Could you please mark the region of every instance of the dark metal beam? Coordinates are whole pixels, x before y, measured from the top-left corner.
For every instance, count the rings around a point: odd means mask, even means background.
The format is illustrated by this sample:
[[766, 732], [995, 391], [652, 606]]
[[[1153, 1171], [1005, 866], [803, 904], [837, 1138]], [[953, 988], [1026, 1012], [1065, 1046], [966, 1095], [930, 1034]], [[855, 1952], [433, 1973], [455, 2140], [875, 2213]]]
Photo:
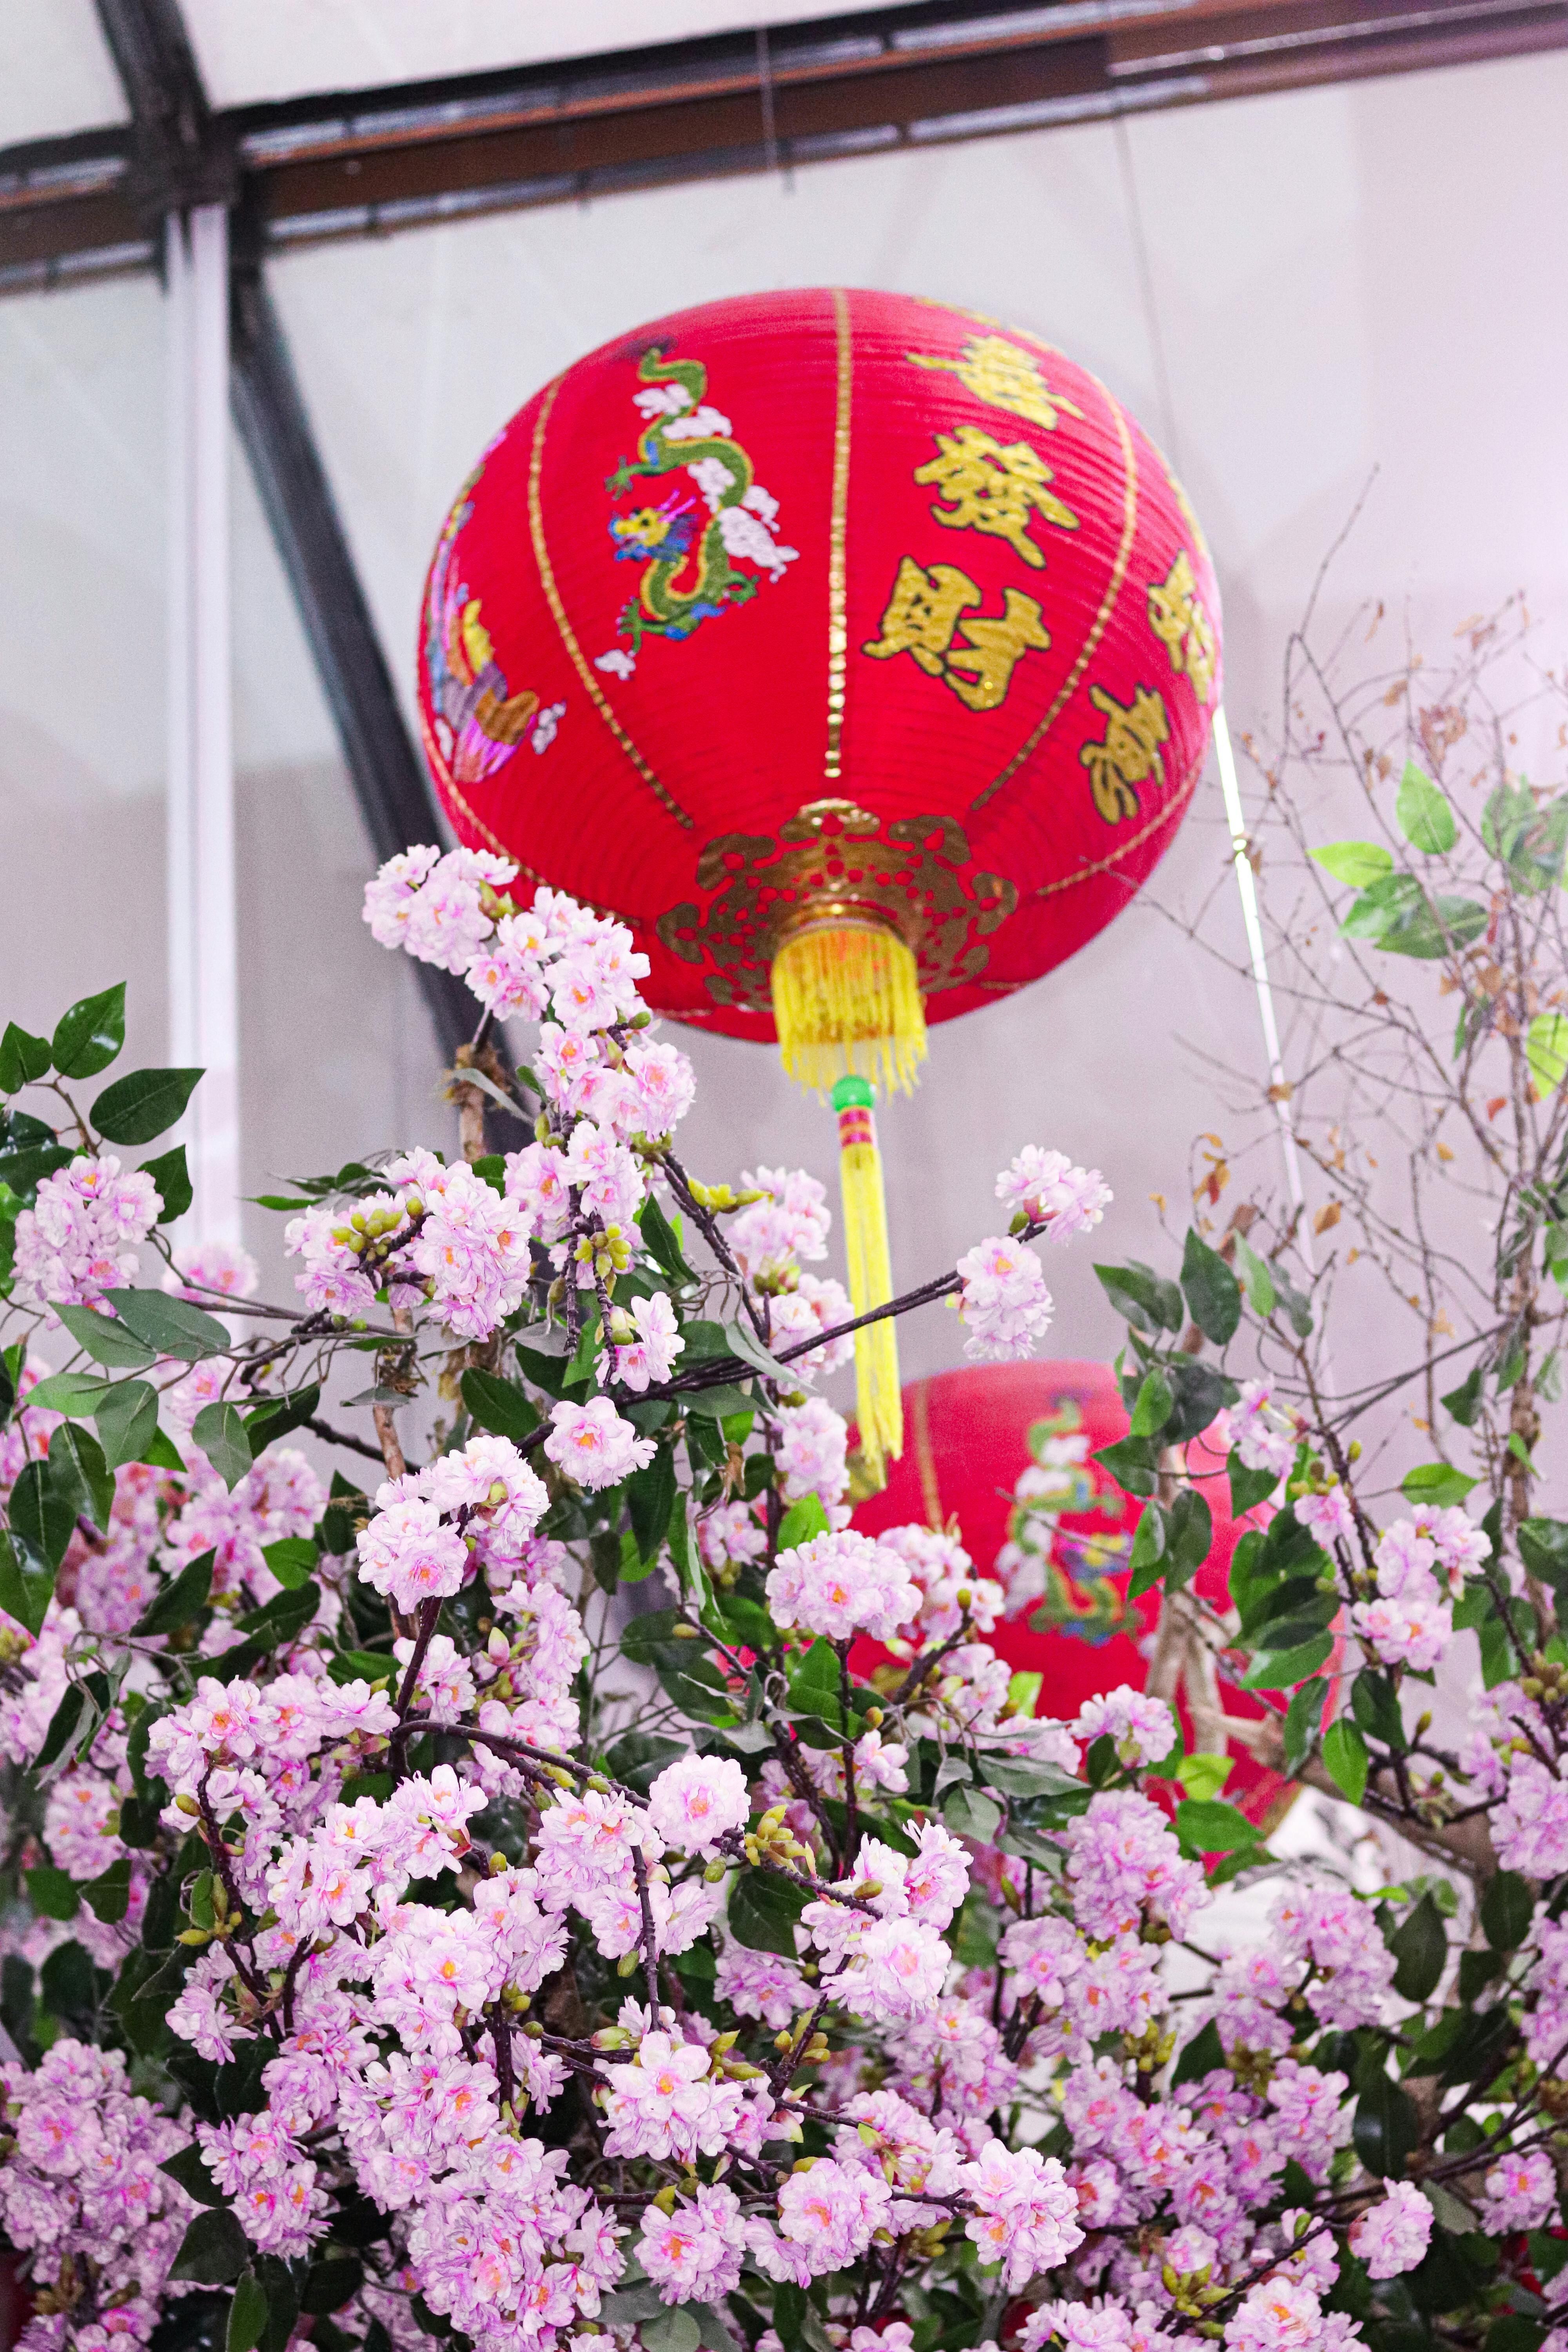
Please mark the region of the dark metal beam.
[[[241, 215], [233, 220], [231, 238], [230, 392], [233, 412], [333, 718], [351, 778], [378, 861], [438, 834], [435, 804], [419, 752], [409, 736], [312, 432], [280, 322], [262, 275], [255, 227]], [[74, 142], [52, 165], [60, 173], [100, 173], [100, 199], [123, 206], [142, 228], [155, 227], [163, 214], [195, 204], [232, 203], [237, 190], [233, 138], [212, 116], [175, 0], [97, 0], [100, 16], [132, 112], [132, 152], [118, 179], [108, 173], [105, 151]], [[474, 1001], [458, 977], [421, 962], [416, 968], [443, 1055], [448, 1060], [478, 1024]], [[35, 161], [33, 176], [52, 166]]]
[[[402, 717], [386, 662], [319, 453], [278, 313], [255, 260], [237, 266], [234, 279], [231, 394], [233, 410], [268, 520], [294, 596], [378, 861], [423, 840], [440, 838], [423, 761]], [[422, 962], [416, 968], [447, 1059], [470, 1035], [479, 1019], [474, 1001], [459, 977]]]
[[[430, 221], [879, 152], [1568, 46], [1568, 0], [910, 0], [910, 5], [559, 64], [233, 110], [212, 118], [201, 168], [233, 171], [268, 251], [332, 237], [377, 235]], [[125, 133], [0, 152], [0, 289], [145, 262], [148, 160]], [[174, 0], [99, 0], [106, 17], [144, 10], [165, 17]], [[163, 139], [182, 169], [184, 114], [166, 109]]]

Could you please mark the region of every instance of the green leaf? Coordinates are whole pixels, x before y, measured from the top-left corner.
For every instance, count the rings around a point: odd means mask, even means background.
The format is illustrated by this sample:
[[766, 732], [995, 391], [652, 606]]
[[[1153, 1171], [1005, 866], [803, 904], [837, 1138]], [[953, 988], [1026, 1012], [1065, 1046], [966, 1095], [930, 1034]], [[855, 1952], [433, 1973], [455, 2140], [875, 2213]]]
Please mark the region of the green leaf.
[[1542, 1517], [1532, 1517], [1520, 1523], [1515, 1534], [1521, 1559], [1529, 1574], [1560, 1591], [1568, 1591], [1568, 1524]]
[[1096, 1450], [1092, 1456], [1129, 1495], [1145, 1498], [1153, 1496], [1158, 1480], [1156, 1450], [1148, 1439], [1129, 1437]]
[[1395, 815], [1402, 831], [1416, 850], [1426, 855], [1444, 855], [1455, 845], [1458, 827], [1452, 808], [1443, 793], [1415, 761], [1407, 760], [1402, 775], [1395, 803]]
[[1444, 1920], [1430, 1893], [1425, 1894], [1395, 1932], [1387, 1938], [1389, 1951], [1397, 1962], [1393, 1987], [1401, 1999], [1422, 2003], [1433, 1993], [1443, 1973], [1447, 1957], [1447, 1937]]
[[783, 1517], [779, 1529], [777, 1549], [780, 1553], [797, 1548], [829, 1530], [826, 1515], [818, 1496], [814, 1493], [794, 1503]]
[[163, 1354], [193, 1361], [230, 1349], [232, 1342], [225, 1325], [188, 1301], [158, 1290], [132, 1288], [111, 1291], [105, 1295], [128, 1329], [147, 1347]]
[[100, 1093], [92, 1106], [91, 1123], [106, 1140], [131, 1147], [150, 1142], [177, 1122], [183, 1114], [194, 1088], [204, 1073], [198, 1069], [141, 1069], [126, 1074]]
[[75, 1512], [69, 1492], [62, 1492], [45, 1464], [34, 1460], [26, 1464], [13, 1485], [7, 1506], [12, 1535], [37, 1559], [57, 1571], [75, 1531]]
[[1401, 1492], [1413, 1503], [1441, 1508], [1460, 1503], [1479, 1482], [1445, 1463], [1436, 1462], [1415, 1466], [1401, 1482]]
[[193, 1420], [192, 1435], [231, 1494], [253, 1465], [253, 1457], [250, 1440], [241, 1412], [231, 1402], [216, 1401], [204, 1407]]
[[726, 1919], [731, 1936], [750, 1949], [772, 1952], [794, 1959], [796, 1952], [794, 1929], [806, 1899], [805, 1894], [785, 1882], [759, 1873], [742, 1872], [731, 1885]]
[[253, 2271], [247, 2267], [237, 2280], [229, 2310], [225, 2343], [225, 2352], [255, 2352], [266, 2329], [268, 2315], [268, 2307], [266, 2291]]
[[1352, 1714], [1363, 1731], [1394, 1753], [1404, 1753], [1407, 1744], [1398, 1696], [1385, 1675], [1364, 1669], [1352, 1683], [1350, 1695]]
[[1234, 1769], [1233, 1759], [1225, 1756], [1200, 1751], [1182, 1758], [1176, 1768], [1176, 1776], [1188, 1797], [1197, 1801], [1205, 1801], [1218, 1797]]
[[1342, 1716], [1327, 1727], [1322, 1742], [1322, 1757], [1325, 1769], [1351, 1803], [1359, 1805], [1366, 1787], [1370, 1759], [1364, 1738], [1355, 1722]]
[[94, 1673], [84, 1682], [68, 1682], [50, 1722], [41, 1747], [32, 1763], [31, 1771], [41, 1777], [52, 1777], [47, 1769], [67, 1760], [95, 1731], [109, 1705], [109, 1687], [106, 1676]]
[[1283, 1730], [1283, 1766], [1287, 1776], [1294, 1776], [1308, 1758], [1318, 1737], [1329, 1686], [1326, 1681], [1314, 1677], [1301, 1684], [1291, 1697]]
[[1127, 1596], [1130, 1601], [1136, 1599], [1158, 1582], [1163, 1574], [1167, 1543], [1167, 1517], [1163, 1506], [1153, 1499], [1145, 1503], [1135, 1531], [1131, 1557], [1131, 1573]]
[[1044, 1760], [994, 1756], [988, 1753], [980, 1756], [980, 1769], [986, 1781], [1009, 1795], [1023, 1798], [1066, 1793], [1079, 1789], [1083, 1784], [1058, 1765]]
[[651, 1192], [638, 1213], [637, 1221], [644, 1246], [664, 1273], [679, 1285], [687, 1286], [694, 1284], [696, 1277], [684, 1257], [679, 1235]]
[[207, 1603], [216, 1559], [216, 1550], [208, 1550], [189, 1562], [172, 1584], [157, 1596], [131, 1630], [138, 1637], [170, 1633], [194, 1621]]
[[44, 1076], [52, 1064], [49, 1043], [25, 1031], [13, 1022], [7, 1024], [0, 1042], [0, 1093], [14, 1094], [25, 1086]]
[[1205, 1497], [1194, 1486], [1179, 1489], [1169, 1510], [1167, 1591], [1178, 1590], [1191, 1580], [1208, 1558], [1213, 1538], [1212, 1512]]
[[125, 1917], [129, 1901], [131, 1860], [129, 1855], [122, 1855], [110, 1864], [103, 1872], [82, 1889], [83, 1898], [98, 1919], [106, 1925], [116, 1925]]
[[51, 1144], [0, 1151], [0, 1181], [11, 1198], [6, 1219], [13, 1227], [19, 1206], [33, 1205], [38, 1183], [69, 1163], [77, 1155], [69, 1146]]
[[1229, 1852], [1258, 1843], [1260, 1832], [1237, 1807], [1220, 1799], [1193, 1799], [1181, 1801], [1175, 1809], [1174, 1826], [1179, 1842], [1189, 1854], [1197, 1855], [1212, 1852]]
[[1386, 846], [1367, 841], [1346, 840], [1313, 848], [1309, 854], [1339, 882], [1360, 890], [1392, 874], [1393, 857]]
[[958, 1786], [948, 1792], [942, 1803], [942, 1818], [947, 1827], [959, 1835], [971, 1837], [982, 1844], [989, 1844], [994, 1839], [1002, 1819], [1002, 1811], [988, 1795], [973, 1787]]
[[300, 1590], [315, 1572], [319, 1558], [315, 1543], [310, 1538], [285, 1538], [262, 1547], [262, 1556], [271, 1575], [288, 1591]]
[[1367, 2170], [1381, 2177], [1397, 2179], [1404, 2174], [1406, 2159], [1419, 2142], [1419, 2122], [1415, 2105], [1406, 2093], [1387, 2074], [1378, 2073], [1367, 2083], [1357, 2104], [1352, 2129], [1354, 2148]]
[[1460, 1386], [1442, 1396], [1440, 1402], [1457, 1423], [1468, 1429], [1473, 1427], [1480, 1408], [1483, 1393], [1484, 1368], [1479, 1364], [1473, 1368]]
[[61, 1424], [51, 1436], [48, 1455], [48, 1482], [75, 1518], [86, 1517], [102, 1532], [107, 1532], [115, 1496], [115, 1480], [99, 1443], [89, 1432], [68, 1422]]
[[313, 1619], [321, 1602], [321, 1588], [312, 1580], [295, 1588], [283, 1590], [259, 1609], [249, 1612], [237, 1621], [240, 1629], [261, 1655], [292, 1642]]
[[1277, 1304], [1277, 1291], [1272, 1269], [1263, 1258], [1254, 1252], [1241, 1234], [1235, 1234], [1237, 1264], [1240, 1270], [1249, 1301], [1256, 1312], [1266, 1318], [1271, 1316]]
[[1194, 1229], [1189, 1229], [1185, 1241], [1180, 1285], [1194, 1320], [1206, 1339], [1223, 1348], [1236, 1333], [1241, 1316], [1241, 1290], [1235, 1275], [1218, 1253], [1203, 1241]]
[[462, 1375], [461, 1392], [470, 1416], [479, 1427], [518, 1444], [539, 1426], [540, 1414], [521, 1386], [479, 1368], [470, 1368]]
[[173, 1223], [184, 1214], [193, 1203], [194, 1191], [189, 1173], [184, 1144], [142, 1163], [142, 1171], [153, 1179], [161, 1204], [158, 1223]]
[[124, 1043], [124, 982], [98, 994], [78, 1001], [62, 1017], [54, 1033], [51, 1050], [54, 1066], [63, 1077], [84, 1078], [94, 1075], [113, 1060]]
[[1175, 1284], [1156, 1275], [1153, 1269], [1139, 1260], [1121, 1265], [1094, 1265], [1094, 1271], [1115, 1310], [1138, 1330], [1156, 1338], [1162, 1328], [1179, 1332], [1184, 1320], [1183, 1296]]
[[41, 1629], [54, 1589], [55, 1572], [14, 1543], [9, 1534], [0, 1530], [0, 1607], [36, 1637]]
[[[160, 2165], [159, 2169], [176, 2181], [195, 2202], [208, 2206], [217, 2206], [226, 2201], [223, 2191], [217, 2187], [212, 2171], [204, 2161], [199, 2146], [187, 2146]], [[118, 2013], [122, 2013], [122, 2006], [118, 1998], [119, 1986], [113, 2004]], [[144, 1973], [134, 1990], [139, 1992], [148, 1981]], [[153, 1972], [161, 1964], [153, 1962]]]
[[668, 1443], [660, 1443], [650, 1463], [628, 1478], [626, 1488], [627, 1509], [640, 1562], [650, 1563], [656, 1559], [667, 1535], [676, 1498], [677, 1484], [673, 1448]]
[[1539, 1014], [1530, 1022], [1526, 1034], [1526, 1057], [1532, 1076], [1542, 1097], [1559, 1087], [1568, 1071], [1568, 1018], [1559, 1013]]
[[1385, 931], [1378, 942], [1384, 951], [1407, 955], [1414, 959], [1434, 961], [1452, 955], [1484, 934], [1489, 925], [1489, 908], [1472, 899], [1439, 895], [1435, 901], [1424, 900], [1421, 908], [1407, 919], [1394, 925]]
[[1257, 1658], [1248, 1673], [1242, 1679], [1240, 1687], [1249, 1690], [1284, 1690], [1310, 1677], [1328, 1658], [1333, 1646], [1332, 1633], [1323, 1633], [1288, 1651], [1279, 1654], [1265, 1653]]
[[1480, 1906], [1480, 1922], [1489, 1944], [1497, 1951], [1511, 1951], [1522, 1945], [1528, 1936], [1534, 1912], [1534, 1895], [1527, 1880], [1515, 1872], [1501, 1869], [1491, 1878]]
[[39, 1381], [28, 1391], [26, 1401], [27, 1407], [55, 1411], [68, 1415], [92, 1416], [108, 1391], [108, 1384], [100, 1377], [92, 1374], [73, 1372], [51, 1375]]
[[79, 1906], [79, 1891], [66, 1872], [51, 1866], [40, 1866], [26, 1871], [25, 1875], [29, 1900], [37, 1915], [60, 1922], [68, 1922], [76, 1916]]
[[1226, 1466], [1233, 1519], [1239, 1519], [1270, 1496], [1279, 1482], [1278, 1473], [1267, 1468], [1250, 1469], [1242, 1462], [1239, 1453], [1233, 1450], [1227, 1458]]
[[1158, 1366], [1154, 1366], [1145, 1374], [1133, 1405], [1130, 1424], [1130, 1435], [1136, 1439], [1148, 1439], [1157, 1434], [1163, 1427], [1170, 1415], [1173, 1400], [1172, 1387]]
[[313, 1381], [298, 1390], [271, 1398], [255, 1407], [243, 1417], [253, 1456], [258, 1460], [264, 1450], [294, 1430], [307, 1425], [315, 1414], [321, 1400], [321, 1384]]
[[157, 1429], [157, 1393], [148, 1382], [133, 1379], [108, 1386], [92, 1412], [107, 1463], [111, 1468], [142, 1459]]
[[1211, 2018], [1185, 2045], [1171, 2076], [1171, 2086], [1173, 2090], [1184, 2083], [1201, 2081], [1208, 2074], [1226, 2066], [1226, 2055], [1216, 2025]]
[[144, 1345], [123, 1323], [97, 1313], [89, 1307], [70, 1304], [57, 1304], [55, 1312], [79, 1345], [96, 1360], [112, 1369], [144, 1368], [153, 1361], [155, 1351]]
[[249, 2248], [239, 2221], [230, 2208], [225, 2206], [198, 2212], [187, 2228], [169, 2275], [174, 2280], [188, 2280], [203, 2285], [215, 2286], [234, 2281], [247, 2265]]

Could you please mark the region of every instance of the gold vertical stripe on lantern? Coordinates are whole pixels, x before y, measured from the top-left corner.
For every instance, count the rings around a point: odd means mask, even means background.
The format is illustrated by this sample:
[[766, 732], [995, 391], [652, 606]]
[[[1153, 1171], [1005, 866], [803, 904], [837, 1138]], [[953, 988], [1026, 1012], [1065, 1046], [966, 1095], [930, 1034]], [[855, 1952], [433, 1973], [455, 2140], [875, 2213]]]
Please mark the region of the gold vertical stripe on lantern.
[[[893, 1295], [883, 1178], [874, 1118], [875, 1090], [866, 1079], [850, 1075], [833, 1088], [832, 1104], [838, 1116], [842, 1209], [850, 1295], [857, 1315], [888, 1303]], [[895, 1328], [890, 1317], [856, 1331], [857, 1413], [865, 1480], [874, 1490], [885, 1484], [887, 1459], [902, 1454], [903, 1418]]]

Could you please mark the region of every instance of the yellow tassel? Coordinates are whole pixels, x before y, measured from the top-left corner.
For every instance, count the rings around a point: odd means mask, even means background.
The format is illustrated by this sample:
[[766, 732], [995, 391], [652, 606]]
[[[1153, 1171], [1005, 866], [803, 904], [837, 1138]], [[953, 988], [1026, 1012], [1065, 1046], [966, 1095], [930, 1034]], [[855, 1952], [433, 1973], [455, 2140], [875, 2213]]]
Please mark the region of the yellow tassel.
[[[842, 1204], [851, 1301], [858, 1315], [889, 1301], [893, 1296], [882, 1170], [874, 1121], [875, 1089], [864, 1077], [851, 1074], [840, 1079], [832, 1090], [832, 1105], [838, 1116]], [[856, 1332], [857, 1404], [861, 1454], [871, 1492], [886, 1485], [886, 1460], [903, 1452], [903, 1417], [895, 1325], [889, 1317]]]
[[866, 918], [849, 915], [809, 923], [784, 940], [772, 961], [772, 988], [775, 1024], [785, 1069], [798, 1083], [823, 1093], [843, 1076], [855, 1076], [888, 1089], [910, 1090], [927, 1051], [924, 1015], [915, 955], [894, 930]]

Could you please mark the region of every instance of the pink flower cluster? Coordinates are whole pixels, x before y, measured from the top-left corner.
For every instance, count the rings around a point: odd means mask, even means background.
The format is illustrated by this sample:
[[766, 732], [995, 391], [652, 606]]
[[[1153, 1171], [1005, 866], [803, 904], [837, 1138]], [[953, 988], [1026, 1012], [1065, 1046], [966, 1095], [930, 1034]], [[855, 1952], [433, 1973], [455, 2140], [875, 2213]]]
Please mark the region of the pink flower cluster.
[[1426, 1672], [1436, 1665], [1453, 1637], [1452, 1608], [1446, 1594], [1462, 1586], [1465, 1567], [1487, 1556], [1490, 1540], [1458, 1509], [1428, 1515], [1423, 1522], [1409, 1518], [1395, 1521], [1382, 1536], [1373, 1553], [1378, 1597], [1352, 1610], [1352, 1626], [1384, 1663]]
[[995, 1196], [1005, 1206], [1023, 1213], [1032, 1222], [1046, 1224], [1049, 1240], [1059, 1243], [1099, 1223], [1114, 1196], [1099, 1171], [1072, 1164], [1061, 1151], [1028, 1145], [996, 1179]]
[[1173, 1935], [1182, 1935], [1194, 1912], [1209, 1899], [1203, 1872], [1197, 1864], [1182, 1858], [1176, 1840], [1159, 1808], [1133, 1791], [1101, 1791], [1094, 1796], [1085, 1814], [1068, 1823], [1065, 1839], [1068, 1851], [1067, 1874], [1073, 1885], [1075, 1916], [1085, 1933], [1099, 1938], [1135, 1929], [1145, 1914], [1167, 1925]]
[[994, 1236], [979, 1244], [956, 1263], [963, 1287], [957, 1307], [969, 1333], [964, 1352], [973, 1359], [984, 1361], [1015, 1360], [1030, 1356], [1049, 1328], [1054, 1308], [1039, 1261], [1028, 1244], [1012, 1238]]
[[488, 1569], [500, 1569], [510, 1582], [549, 1503], [547, 1489], [510, 1440], [480, 1433], [459, 1452], [439, 1455], [425, 1468], [383, 1484], [376, 1493], [376, 1514], [356, 1538], [361, 1578], [407, 1612], [426, 1599], [446, 1597], [459, 1591], [473, 1559]]
[[[16, 2146], [0, 2168], [0, 2223], [10, 2244], [27, 2257], [39, 2284], [91, 2274], [100, 2313], [100, 2347], [118, 2338], [146, 2344], [161, 2317], [160, 2300], [195, 2204], [161, 2167], [189, 2143], [186, 2130], [128, 2088], [125, 2058], [66, 2037], [56, 2042], [31, 2074], [14, 2063], [4, 2067], [6, 2128]], [[92, 2352], [90, 2335], [78, 2331], [78, 2345]]]
[[37, 1183], [35, 1207], [21, 1210], [16, 1220], [14, 1296], [46, 1310], [54, 1304], [100, 1305], [107, 1292], [134, 1281], [141, 1246], [157, 1221], [163, 1207], [152, 1176], [123, 1169], [117, 1157], [79, 1157]]
[[1280, 1478], [1292, 1467], [1300, 1433], [1300, 1415], [1291, 1408], [1277, 1403], [1271, 1385], [1264, 1380], [1242, 1381], [1238, 1403], [1229, 1407], [1223, 1420], [1230, 1440], [1246, 1467], [1256, 1470], [1270, 1469]]
[[616, 1485], [652, 1460], [656, 1448], [654, 1440], [638, 1435], [634, 1424], [619, 1414], [609, 1399], [600, 1395], [583, 1406], [563, 1401], [552, 1406], [551, 1433], [544, 1439], [543, 1451], [560, 1469], [584, 1489], [595, 1490]]
[[885, 1641], [918, 1613], [921, 1597], [898, 1552], [854, 1530], [815, 1537], [804, 1545], [780, 1553], [766, 1580], [767, 1599], [774, 1623], [784, 1630], [798, 1630], [836, 1642], [861, 1633]]

